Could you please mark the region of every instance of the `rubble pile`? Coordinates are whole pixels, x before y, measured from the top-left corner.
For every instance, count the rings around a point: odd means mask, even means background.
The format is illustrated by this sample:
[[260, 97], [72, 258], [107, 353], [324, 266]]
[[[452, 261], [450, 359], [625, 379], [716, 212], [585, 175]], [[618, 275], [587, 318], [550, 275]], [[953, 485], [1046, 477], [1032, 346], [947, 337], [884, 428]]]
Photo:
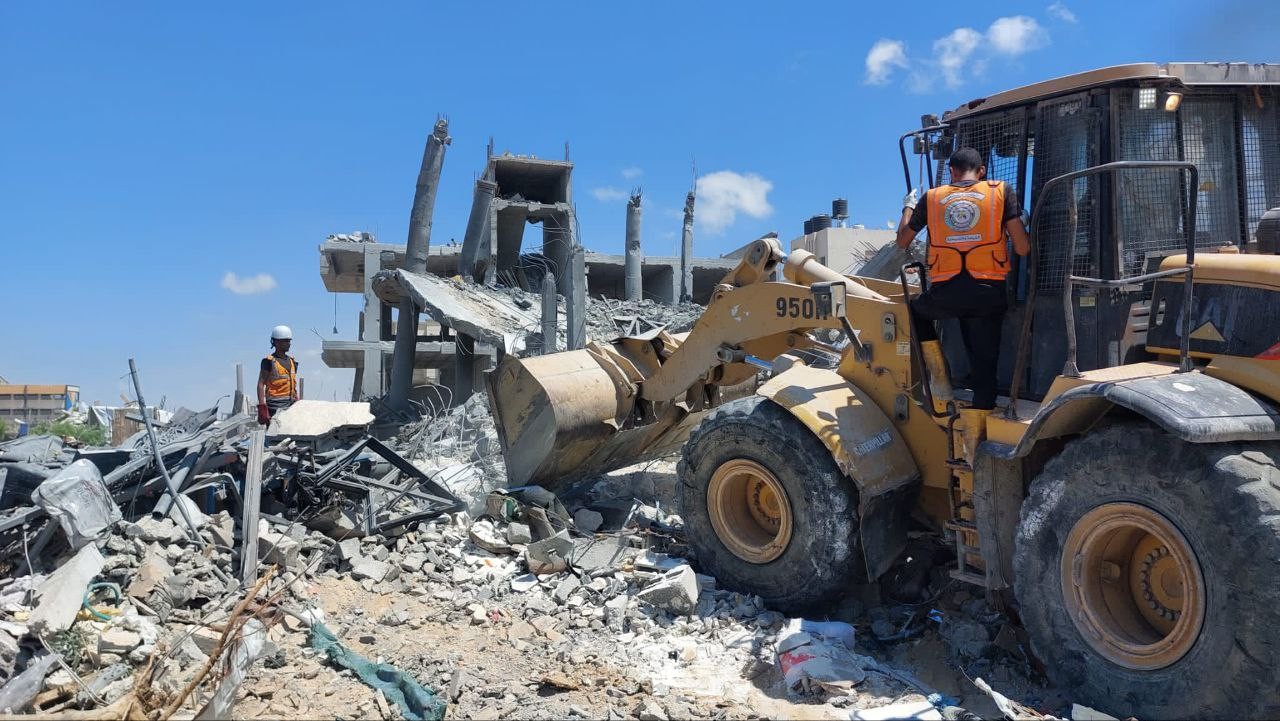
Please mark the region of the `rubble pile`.
[[[675, 480], [667, 461], [595, 479], [559, 497], [540, 487], [506, 488], [496, 430], [482, 395], [450, 409], [447, 400], [384, 444], [347, 421], [368, 411], [337, 404], [273, 428], [309, 429], [310, 437], [249, 433], [258, 427], [240, 415], [216, 421], [216, 413], [190, 414], [160, 433], [161, 458], [180, 495], [174, 504], [148, 447], [73, 450], [47, 437], [0, 445], [0, 472], [34, 480], [9, 491], [29, 505], [10, 508], [8, 572], [0, 583], [0, 708], [48, 715], [82, 708], [103, 716], [299, 718], [340, 715], [353, 718], [731, 718], [790, 715], [803, 703], [807, 717], [845, 718], [904, 709], [931, 710], [957, 704], [955, 685], [934, 689], [940, 675], [921, 672], [922, 658], [952, 654], [950, 667], [983, 674], [998, 687], [1038, 699], [1010, 668], [1012, 652], [1001, 651], [1001, 618], [976, 597], [961, 598], [942, 575], [925, 584], [933, 604], [886, 604], [824, 622], [785, 618], [755, 597], [720, 588], [714, 578], [700, 574], [682, 539], [682, 519], [670, 512]], [[72, 523], [54, 489], [75, 488], [81, 505]], [[243, 506], [257, 476], [262, 482], [256, 515]]]

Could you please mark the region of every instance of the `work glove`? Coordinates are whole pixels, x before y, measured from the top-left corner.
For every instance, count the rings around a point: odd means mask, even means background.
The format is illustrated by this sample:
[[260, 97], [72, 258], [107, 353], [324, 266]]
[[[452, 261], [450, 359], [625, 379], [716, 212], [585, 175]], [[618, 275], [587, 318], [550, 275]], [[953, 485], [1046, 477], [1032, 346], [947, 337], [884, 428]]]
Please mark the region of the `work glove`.
[[919, 202], [920, 196], [920, 188], [913, 188], [903, 197], [903, 208], [914, 210]]
[[262, 425], [269, 425], [271, 418], [267, 404], [259, 404], [257, 407], [257, 420]]

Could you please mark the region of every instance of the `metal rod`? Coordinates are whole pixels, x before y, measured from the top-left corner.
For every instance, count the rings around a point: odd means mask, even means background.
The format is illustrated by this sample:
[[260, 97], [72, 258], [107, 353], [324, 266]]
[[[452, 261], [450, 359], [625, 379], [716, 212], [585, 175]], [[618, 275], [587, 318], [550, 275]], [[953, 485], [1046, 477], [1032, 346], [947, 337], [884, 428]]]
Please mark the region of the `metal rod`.
[[174, 504], [178, 509], [193, 539], [202, 547], [207, 545], [199, 533], [185, 506], [181, 503], [180, 494], [164, 463], [150, 417], [147, 411], [134, 358], [130, 358], [128, 362], [133, 385], [137, 396], [137, 400], [155, 460]]

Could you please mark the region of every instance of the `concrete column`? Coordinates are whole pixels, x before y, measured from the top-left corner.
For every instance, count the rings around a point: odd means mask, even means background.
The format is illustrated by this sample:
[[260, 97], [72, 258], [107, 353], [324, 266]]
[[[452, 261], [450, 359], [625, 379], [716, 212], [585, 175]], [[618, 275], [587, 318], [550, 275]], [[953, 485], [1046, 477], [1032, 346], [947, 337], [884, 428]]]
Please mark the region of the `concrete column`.
[[542, 253], [553, 266], [557, 288], [568, 288], [570, 284], [567, 277], [571, 252], [572, 236], [568, 226], [572, 216], [565, 215], [548, 218], [543, 220], [543, 238]]
[[[417, 274], [426, 274], [433, 212], [446, 146], [450, 143], [447, 120], [439, 119], [427, 141], [417, 182], [410, 219], [404, 270]], [[416, 361], [416, 347], [418, 311], [411, 299], [407, 297], [400, 304], [396, 340], [393, 353], [392, 379], [388, 403], [394, 409], [405, 412], [411, 409], [408, 397]]]
[[643, 256], [641, 242], [641, 196], [640, 192], [634, 192], [628, 201], [626, 218], [624, 296], [627, 301], [639, 301], [643, 298], [642, 277]]
[[383, 304], [373, 291], [373, 278], [382, 269], [382, 256], [380, 251], [371, 244], [367, 244], [363, 250], [364, 308], [361, 319], [362, 325], [361, 340], [374, 345], [365, 347], [362, 360], [362, 371], [355, 380], [354, 396], [358, 400], [381, 397], [383, 393], [383, 373], [382, 352], [380, 343], [381, 335]]
[[405, 271], [420, 274], [426, 273], [433, 212], [446, 147], [450, 142], [447, 120], [439, 119], [427, 141], [418, 178], [411, 213], [406, 251]]
[[682, 303], [692, 302], [693, 284], [693, 231], [695, 196], [695, 192], [691, 191], [687, 194], [684, 211], [681, 248], [680, 255], [680, 275], [678, 301]]
[[567, 350], [575, 350], [583, 348], [586, 343], [586, 328], [585, 297], [587, 284], [584, 249], [575, 236], [569, 263], [568, 278], [571, 284], [565, 291], [567, 310], [566, 316], [567, 326]]
[[410, 411], [408, 396], [411, 387], [415, 361], [418, 311], [412, 299], [407, 296], [400, 303], [397, 321], [397, 329], [392, 361], [392, 374], [388, 402], [392, 408], [402, 411]]
[[484, 282], [486, 265], [492, 262], [489, 256], [489, 232], [490, 209], [497, 187], [496, 183], [478, 178], [473, 196], [473, 202], [465, 232], [463, 244], [459, 260], [459, 273], [466, 281]]
[[549, 271], [543, 275], [541, 290], [542, 299], [541, 312], [541, 320], [543, 343], [542, 354], [545, 355], [557, 352], [558, 310], [555, 275]]

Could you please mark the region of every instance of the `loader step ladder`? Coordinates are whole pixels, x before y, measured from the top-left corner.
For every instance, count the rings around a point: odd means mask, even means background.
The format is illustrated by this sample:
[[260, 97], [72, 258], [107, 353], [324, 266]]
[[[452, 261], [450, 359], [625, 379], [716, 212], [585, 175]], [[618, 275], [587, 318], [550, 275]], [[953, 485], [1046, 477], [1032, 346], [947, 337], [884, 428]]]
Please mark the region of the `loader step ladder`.
[[[982, 565], [981, 549], [976, 545], [978, 537], [977, 528], [973, 520], [974, 510], [971, 498], [966, 498], [963, 482], [967, 478], [972, 489], [973, 470], [967, 460], [956, 456], [958, 442], [956, 425], [958, 418], [958, 412], [949, 417], [946, 428], [948, 447], [946, 463], [949, 473], [948, 497], [951, 508], [951, 519], [944, 524], [944, 530], [951, 534], [955, 545], [956, 567], [949, 573], [953, 579], [986, 587], [985, 571]], [[967, 510], [968, 518], [964, 517]]]

